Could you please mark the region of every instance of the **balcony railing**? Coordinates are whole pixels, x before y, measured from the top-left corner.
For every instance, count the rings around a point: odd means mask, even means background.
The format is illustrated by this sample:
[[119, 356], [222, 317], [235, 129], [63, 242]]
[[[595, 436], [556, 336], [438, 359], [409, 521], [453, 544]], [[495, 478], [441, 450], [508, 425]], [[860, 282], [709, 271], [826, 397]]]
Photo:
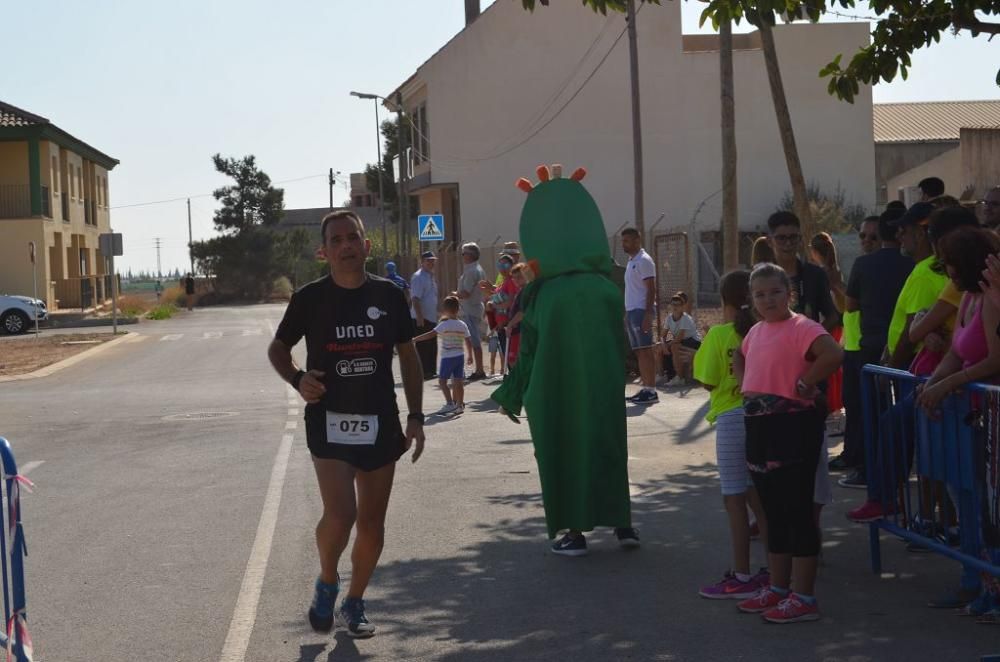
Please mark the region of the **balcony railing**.
[[29, 186], [23, 185], [0, 184], [0, 218], [26, 218], [31, 216], [31, 203]]
[[[32, 216], [30, 187], [26, 185], [14, 184], [0, 184], [0, 218], [6, 219], [17, 218], [28, 218]], [[47, 218], [52, 218], [50, 189], [46, 186], [41, 186], [41, 215]]]

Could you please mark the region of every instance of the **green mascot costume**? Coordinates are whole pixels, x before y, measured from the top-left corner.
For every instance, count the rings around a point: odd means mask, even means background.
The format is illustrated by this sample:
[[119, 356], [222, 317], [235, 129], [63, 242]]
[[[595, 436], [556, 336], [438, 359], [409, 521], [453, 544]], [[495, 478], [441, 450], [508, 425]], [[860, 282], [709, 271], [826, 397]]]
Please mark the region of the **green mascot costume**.
[[[518, 227], [523, 251], [537, 277], [522, 292], [521, 344], [517, 361], [501, 387], [491, 397], [511, 416], [526, 410], [540, 477], [549, 538], [566, 529], [575, 541], [569, 556], [586, 553], [586, 542], [581, 533], [599, 526], [615, 527], [622, 545], [638, 546], [638, 538], [631, 526], [629, 485], [627, 473], [627, 435], [624, 396], [625, 389], [623, 295], [610, 278], [614, 266], [598, 205], [580, 182], [587, 172], [581, 167], [568, 179], [561, 178], [561, 166], [538, 167], [539, 185], [522, 178], [517, 186], [528, 193]], [[557, 553], [566, 536], [552, 548]]]

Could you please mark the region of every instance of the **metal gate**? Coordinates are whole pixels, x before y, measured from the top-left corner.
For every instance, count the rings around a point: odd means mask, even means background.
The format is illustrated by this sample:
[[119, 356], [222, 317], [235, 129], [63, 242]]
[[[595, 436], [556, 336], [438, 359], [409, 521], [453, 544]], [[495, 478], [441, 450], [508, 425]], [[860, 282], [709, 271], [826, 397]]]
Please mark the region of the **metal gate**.
[[668, 232], [663, 234], [656, 235], [653, 240], [654, 259], [656, 263], [657, 283], [657, 305], [662, 314], [672, 295], [679, 291], [684, 291], [691, 294], [691, 278], [689, 240], [686, 232]]

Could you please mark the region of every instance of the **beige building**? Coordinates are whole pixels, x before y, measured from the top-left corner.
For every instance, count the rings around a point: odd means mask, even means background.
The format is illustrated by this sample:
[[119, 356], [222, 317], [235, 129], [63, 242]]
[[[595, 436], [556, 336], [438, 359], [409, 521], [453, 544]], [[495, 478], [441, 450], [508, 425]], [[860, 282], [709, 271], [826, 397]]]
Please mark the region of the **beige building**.
[[46, 119], [0, 101], [0, 293], [32, 295], [33, 269], [29, 254], [29, 242], [35, 243], [38, 297], [44, 300], [49, 309], [90, 307], [110, 297], [110, 280], [107, 259], [98, 250], [98, 235], [110, 232], [108, 174], [118, 161], [65, 132]]
[[[475, 0], [467, 4], [467, 25], [389, 95], [385, 106], [394, 111], [399, 98], [411, 121], [410, 193], [419, 198], [419, 212], [445, 215], [445, 244], [515, 238], [523, 196], [513, 185], [518, 176], [532, 177], [537, 163], [562, 163], [567, 173], [582, 165], [590, 171], [585, 182], [601, 209], [609, 235], [633, 221], [633, 150], [627, 37], [621, 36], [625, 24], [621, 14], [598, 15], [575, 0], [554, 0], [530, 13], [515, 1], [496, 2], [479, 15]], [[647, 229], [707, 232], [718, 230], [721, 216], [721, 154], [718, 37], [682, 34], [680, 3], [642, 4], [637, 17], [645, 179], [645, 220]], [[805, 177], [826, 191], [843, 190], [849, 202], [871, 207], [875, 200], [871, 89], [863, 86], [853, 105], [832, 98], [818, 72], [837, 53], [850, 54], [870, 42], [867, 23], [778, 25], [774, 32]], [[747, 231], [761, 228], [790, 186], [757, 32], [736, 36], [735, 62], [740, 226]]]
[[920, 196], [915, 186], [924, 178], [934, 176], [943, 179], [948, 194], [967, 200], [978, 200], [990, 189], [1000, 184], [1000, 162], [996, 157], [1000, 143], [1000, 101], [952, 101], [878, 104], [874, 106], [875, 151], [878, 201], [883, 204], [893, 198], [910, 203]]

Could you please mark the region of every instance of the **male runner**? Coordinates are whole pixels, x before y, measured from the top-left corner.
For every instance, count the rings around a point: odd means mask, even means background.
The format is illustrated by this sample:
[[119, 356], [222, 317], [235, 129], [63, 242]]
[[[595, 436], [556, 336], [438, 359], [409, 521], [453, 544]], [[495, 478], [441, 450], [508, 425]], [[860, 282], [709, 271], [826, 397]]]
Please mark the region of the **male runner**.
[[[328, 632], [333, 627], [335, 602], [340, 589], [338, 563], [355, 524], [357, 532], [351, 558], [351, 581], [338, 613], [351, 637], [372, 637], [376, 630], [366, 617], [363, 595], [383, 549], [385, 517], [393, 481], [395, 463], [415, 442], [414, 463], [424, 448], [421, 365], [412, 341], [414, 329], [402, 291], [391, 281], [366, 273], [364, 266], [371, 247], [360, 218], [349, 209], [328, 213], [322, 221], [323, 251], [331, 273], [294, 293], [267, 354], [278, 375], [295, 387], [307, 403], [305, 410], [306, 438], [313, 460], [323, 503], [323, 514], [315, 532], [321, 568], [308, 618], [315, 631]], [[393, 346], [398, 354], [409, 413], [405, 433], [400, 424], [392, 371]], [[305, 336], [307, 352], [306, 372], [292, 361], [291, 348]]]

